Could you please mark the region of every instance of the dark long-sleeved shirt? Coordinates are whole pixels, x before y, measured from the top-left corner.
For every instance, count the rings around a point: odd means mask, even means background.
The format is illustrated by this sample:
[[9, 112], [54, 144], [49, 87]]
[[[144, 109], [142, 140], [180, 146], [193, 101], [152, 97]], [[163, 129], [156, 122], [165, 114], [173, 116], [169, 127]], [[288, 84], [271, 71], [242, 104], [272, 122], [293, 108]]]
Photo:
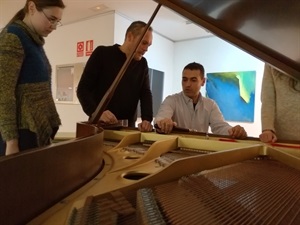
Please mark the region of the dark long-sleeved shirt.
[[[94, 113], [101, 100], [115, 79], [124, 63], [126, 60], [126, 54], [119, 49], [119, 45], [116, 44], [112, 46], [98, 46], [94, 51], [88, 60], [78, 86], [77, 95], [80, 102], [85, 113], [90, 116]], [[133, 59], [125, 72], [105, 110], [109, 110], [119, 119], [128, 119], [129, 126], [134, 126], [136, 119], [136, 115], [138, 102], [140, 99], [141, 107], [141, 114], [142, 120], [152, 121], [153, 117], [152, 95], [150, 87], [148, 68], [147, 62], [145, 58], [142, 58], [139, 62]]]

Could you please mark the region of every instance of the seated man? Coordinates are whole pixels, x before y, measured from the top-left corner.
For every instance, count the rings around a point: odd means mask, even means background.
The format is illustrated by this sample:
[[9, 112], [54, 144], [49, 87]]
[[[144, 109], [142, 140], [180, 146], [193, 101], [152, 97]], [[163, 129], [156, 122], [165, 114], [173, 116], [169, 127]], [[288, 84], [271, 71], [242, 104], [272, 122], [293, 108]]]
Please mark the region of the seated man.
[[184, 67], [182, 74], [182, 92], [168, 96], [162, 103], [155, 118], [155, 123], [159, 133], [170, 133], [174, 126], [185, 128], [207, 133], [210, 125], [211, 130], [214, 134], [225, 135], [229, 135], [233, 138], [243, 138], [247, 137], [247, 134], [243, 127], [239, 125], [232, 127], [225, 121], [221, 112], [214, 100], [202, 96], [199, 89], [205, 84], [204, 69], [201, 64], [193, 62]]

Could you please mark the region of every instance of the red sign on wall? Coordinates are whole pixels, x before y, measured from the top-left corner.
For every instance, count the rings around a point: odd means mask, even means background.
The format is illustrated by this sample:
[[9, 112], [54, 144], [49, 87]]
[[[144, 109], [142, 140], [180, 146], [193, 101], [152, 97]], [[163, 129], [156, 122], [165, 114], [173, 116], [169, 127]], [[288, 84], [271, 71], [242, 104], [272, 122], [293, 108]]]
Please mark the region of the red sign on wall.
[[87, 40], [86, 43], [86, 56], [90, 56], [92, 54], [93, 50], [93, 40]]
[[82, 42], [77, 42], [77, 57], [81, 57], [84, 56], [84, 41], [80, 41]]

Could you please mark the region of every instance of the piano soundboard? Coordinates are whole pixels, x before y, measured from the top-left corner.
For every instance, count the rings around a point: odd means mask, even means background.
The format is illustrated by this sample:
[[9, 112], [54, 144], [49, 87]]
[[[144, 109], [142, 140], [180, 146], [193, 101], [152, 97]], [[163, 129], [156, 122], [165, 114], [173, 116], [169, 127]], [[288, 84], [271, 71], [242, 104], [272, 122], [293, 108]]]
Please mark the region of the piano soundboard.
[[[243, 224], [272, 224], [276, 220], [280, 224], [297, 224], [300, 218], [299, 205], [300, 192], [296, 187], [300, 181], [300, 165], [299, 144], [277, 143], [277, 146], [267, 145], [257, 140], [234, 140], [229, 138], [201, 136], [184, 134], [165, 135], [154, 133], [142, 133], [137, 131], [123, 130], [104, 130], [104, 168], [93, 180], [29, 223], [30, 224], [62, 224], [66, 225], [85, 224]], [[287, 204], [280, 204], [283, 200]]]

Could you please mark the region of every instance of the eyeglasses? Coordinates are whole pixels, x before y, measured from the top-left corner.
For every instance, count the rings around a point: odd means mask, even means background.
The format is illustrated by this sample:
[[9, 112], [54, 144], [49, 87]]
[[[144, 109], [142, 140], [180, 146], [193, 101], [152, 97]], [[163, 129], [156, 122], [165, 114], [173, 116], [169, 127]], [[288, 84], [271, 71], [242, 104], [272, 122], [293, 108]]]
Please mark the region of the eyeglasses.
[[44, 15], [51, 25], [51, 26], [56, 27], [62, 26], [62, 24], [59, 20], [51, 18], [50, 18], [45, 14], [43, 10], [41, 10], [41, 11]]

